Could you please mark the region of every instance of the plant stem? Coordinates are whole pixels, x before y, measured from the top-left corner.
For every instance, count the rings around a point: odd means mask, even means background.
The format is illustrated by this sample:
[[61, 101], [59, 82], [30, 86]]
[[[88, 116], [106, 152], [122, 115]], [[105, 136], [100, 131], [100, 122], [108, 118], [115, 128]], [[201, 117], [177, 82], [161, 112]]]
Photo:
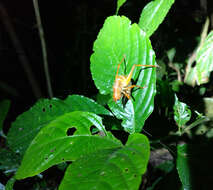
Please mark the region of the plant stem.
[[13, 26], [10, 18], [3, 4], [0, 1], [0, 18], [5, 27], [6, 31], [7, 31], [13, 45], [15, 49], [18, 56], [20, 62], [23, 68], [31, 86], [34, 96], [38, 99], [42, 97], [42, 94], [39, 86], [35, 78], [32, 70], [30, 66], [30, 64], [23, 47], [22, 46], [21, 42], [20, 42]]
[[34, 7], [35, 11], [36, 21], [37, 19], [37, 24], [39, 32], [39, 34], [41, 42], [42, 51], [43, 57], [44, 68], [46, 80], [48, 92], [49, 97], [52, 98], [53, 96], [52, 88], [51, 86], [51, 82], [50, 78], [48, 65], [47, 54], [45, 40], [44, 33], [41, 21], [39, 8], [38, 3], [38, 1], [37, 0], [33, 0]]

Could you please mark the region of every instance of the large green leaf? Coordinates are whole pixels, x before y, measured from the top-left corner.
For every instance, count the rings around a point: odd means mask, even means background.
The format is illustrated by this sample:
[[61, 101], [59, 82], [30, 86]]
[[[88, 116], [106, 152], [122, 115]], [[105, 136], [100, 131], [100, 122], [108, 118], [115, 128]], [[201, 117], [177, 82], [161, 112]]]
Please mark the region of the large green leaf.
[[174, 0], [154, 0], [146, 5], [143, 10], [141, 14], [139, 22], [139, 26], [147, 33], [147, 36], [151, 36], [158, 27], [162, 22], [169, 10], [174, 2]]
[[[122, 146], [120, 142], [113, 138], [113, 136], [107, 133], [102, 123], [101, 118], [93, 113], [77, 111], [73, 112], [67, 113], [59, 117], [48, 124], [42, 129], [34, 139], [27, 150], [22, 161], [21, 165], [16, 174], [16, 179], [20, 179], [36, 175], [54, 165], [61, 163], [65, 161], [74, 161], [80, 157], [90, 153], [95, 152], [101, 149], [108, 149]], [[94, 126], [100, 131], [102, 135], [98, 136], [92, 136], [91, 131], [90, 132], [92, 126]], [[69, 135], [69, 131], [70, 127], [72, 130], [76, 129], [73, 135]], [[107, 135], [104, 137], [102, 136]]]
[[209, 81], [209, 77], [211, 72], [213, 69], [213, 35], [213, 31], [211, 31], [208, 35], [204, 42], [202, 46], [198, 49], [196, 58], [197, 64], [196, 63], [197, 81], [198, 85], [206, 83]]
[[[139, 28], [137, 24], [132, 25], [129, 19], [123, 16], [122, 17], [116, 16], [112, 16], [107, 18], [102, 29], [101, 30], [95, 43], [93, 48], [94, 52], [91, 57], [91, 73], [96, 86], [99, 90], [101, 94], [113, 94], [113, 84], [115, 80], [116, 72], [118, 66], [125, 54], [126, 70], [125, 74], [125, 62], [120, 65], [119, 75], [124, 75], [129, 73], [134, 64], [151, 65], [155, 65], [155, 55], [150, 42], [145, 33]], [[131, 120], [127, 125], [123, 125], [125, 129], [130, 132], [139, 132], [142, 128], [145, 121], [153, 110], [154, 104], [154, 96], [156, 92], [156, 68], [145, 68], [137, 67], [134, 72], [132, 78], [137, 85], [145, 87], [144, 89], [134, 89], [132, 92], [132, 97], [130, 105], [131, 109], [129, 115], [125, 114], [119, 118], [126, 121]], [[118, 102], [123, 100], [122, 99], [115, 103], [109, 103], [110, 107], [115, 115], [119, 116], [118, 110], [124, 109], [125, 105], [121, 108], [122, 104]], [[115, 104], [118, 104], [119, 108], [117, 109]]]
[[0, 136], [3, 135], [4, 136], [2, 129], [3, 127], [3, 123], [6, 117], [9, 110], [10, 105], [10, 101], [8, 100], [4, 100], [0, 102]]
[[97, 103], [93, 100], [83, 96], [77, 95], [70, 95], [72, 96], [68, 96], [64, 101], [69, 107], [70, 105], [70, 110], [73, 111], [84, 111], [91, 112], [96, 114], [107, 115], [113, 115], [108, 110], [99, 104]]
[[65, 100], [61, 100], [56, 98], [50, 99], [52, 100], [47, 99], [43, 99], [39, 101], [32, 107], [29, 110], [18, 116], [15, 122], [13, 122], [8, 134], [8, 143], [10, 147], [13, 151], [22, 155], [25, 151], [33, 139], [41, 129], [49, 123], [49, 122], [66, 113], [79, 110], [80, 111], [86, 111], [98, 114], [110, 115], [111, 113], [102, 106], [90, 99], [82, 96], [76, 95], [71, 95], [73, 96], [68, 96]]
[[78, 189], [79, 190], [91, 189], [112, 190], [138, 190], [139, 186], [141, 182], [141, 175], [145, 173], [149, 157], [149, 144], [148, 140], [144, 135], [138, 134], [134, 134], [129, 136], [129, 138], [125, 146], [121, 146], [120, 148], [106, 149], [101, 150], [92, 154], [87, 155], [77, 160], [69, 166], [66, 172], [63, 180], [58, 190]]

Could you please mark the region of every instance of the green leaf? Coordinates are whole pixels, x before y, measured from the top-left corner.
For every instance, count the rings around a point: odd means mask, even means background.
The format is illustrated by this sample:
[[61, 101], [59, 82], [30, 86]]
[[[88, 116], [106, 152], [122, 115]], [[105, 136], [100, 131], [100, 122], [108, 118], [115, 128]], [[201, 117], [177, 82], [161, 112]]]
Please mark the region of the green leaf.
[[177, 162], [176, 160], [178, 174], [181, 182], [183, 186], [184, 190], [188, 190], [192, 189], [192, 182], [191, 173], [190, 169], [189, 158], [187, 154], [187, 145], [185, 144], [181, 144], [183, 145], [178, 145], [177, 150]]
[[[93, 48], [94, 52], [91, 57], [91, 70], [92, 76], [96, 86], [99, 90], [101, 94], [111, 94], [112, 97], [113, 89], [113, 84], [115, 80], [116, 73], [118, 65], [121, 61], [125, 54], [126, 70], [127, 71], [125, 74], [125, 63], [121, 63], [119, 71], [119, 75], [125, 75], [129, 73], [131, 69], [134, 64], [151, 65], [155, 65], [155, 55], [150, 42], [148, 38], [143, 31], [139, 28], [137, 24], [132, 25], [129, 19], [123, 16], [122, 17], [116, 16], [112, 16], [107, 18], [102, 29], [101, 30], [95, 43]], [[136, 67], [132, 77], [133, 81], [135, 81], [138, 86], [146, 87], [143, 89], [136, 89], [136, 88], [132, 90], [132, 96], [129, 105], [133, 104], [129, 114], [134, 116], [132, 121], [128, 124], [134, 126], [123, 126], [126, 128], [131, 128], [131, 131], [136, 131], [137, 132], [141, 131], [145, 121], [153, 110], [154, 106], [154, 98], [156, 91], [156, 68], [147, 68]], [[118, 112], [113, 108], [117, 106], [110, 106], [113, 112]], [[122, 119], [128, 121], [128, 118], [123, 117]], [[119, 108], [122, 112], [123, 107]]]
[[175, 103], [173, 108], [174, 110], [174, 119], [179, 127], [179, 128], [182, 127], [190, 120], [191, 116], [191, 111], [185, 103], [179, 101], [176, 95], [175, 96]]
[[213, 69], [213, 53], [212, 55], [213, 49], [213, 31], [211, 31], [208, 35], [204, 42], [202, 46], [198, 48], [196, 59], [197, 65], [196, 63], [197, 81], [198, 85], [206, 83], [209, 81], [209, 77], [211, 72]]
[[139, 24], [139, 25], [143, 31], [145, 31], [149, 37], [150, 37], [162, 22], [174, 2], [174, 0], [154, 0], [146, 5], [143, 10], [140, 17]]
[[111, 116], [112, 115], [110, 111], [105, 108], [97, 103], [93, 100], [83, 96], [77, 95], [71, 95], [66, 98], [64, 102], [65, 103], [69, 106], [71, 111], [84, 111], [91, 112], [97, 114], [106, 115]]
[[170, 62], [173, 62], [174, 57], [176, 53], [176, 49], [174, 48], [173, 48], [169, 50], [168, 49], [167, 54], [168, 58]]
[[[123, 106], [122, 101], [115, 102], [111, 100], [108, 104], [110, 108], [113, 112], [113, 113], [118, 119], [122, 119], [123, 120], [121, 124], [126, 132], [130, 133], [131, 134], [136, 132], [136, 130], [135, 116], [134, 109], [132, 101], [128, 101], [125, 106], [125, 107]], [[140, 131], [140, 127], [139, 129], [136, 129], [139, 131]]]
[[116, 15], [117, 15], [120, 8], [126, 1], [127, 0], [117, 0], [117, 4]]
[[[121, 146], [121, 143], [118, 141], [111, 135], [106, 132], [101, 120], [101, 118], [93, 113], [77, 111], [73, 112], [67, 113], [59, 117], [48, 124], [44, 127], [42, 129], [34, 139], [27, 150], [22, 161], [21, 165], [16, 174], [16, 179], [20, 179], [36, 175], [54, 165], [67, 161], [73, 161], [85, 155], [102, 149], [115, 148]], [[95, 126], [100, 132], [100, 136], [92, 136], [90, 127]], [[69, 129], [75, 133], [73, 135], [69, 135]], [[108, 135], [105, 138], [104, 135]]]
[[4, 100], [0, 102], [0, 136], [2, 135], [4, 136], [2, 129], [3, 129], [3, 123], [6, 117], [10, 107], [10, 101], [8, 100]]
[[61, 100], [56, 98], [50, 99], [52, 100], [47, 99], [43, 99], [39, 101], [32, 107], [29, 110], [18, 116], [15, 122], [13, 122], [8, 134], [8, 143], [10, 148], [15, 152], [23, 155], [30, 143], [40, 130], [49, 123], [49, 122], [66, 113], [79, 110], [80, 111], [86, 111], [98, 114], [111, 115], [111, 113], [102, 106], [90, 99], [82, 96], [76, 95], [71, 95], [73, 96], [68, 96], [65, 100]]
[[16, 180], [14, 177], [11, 177], [8, 181], [5, 187], [5, 190], [13, 190], [13, 187]]
[[60, 186], [58, 190], [75, 189], [81, 190], [90, 189], [95, 189], [108, 190], [112, 189], [121, 190], [138, 190], [141, 182], [141, 176], [145, 173], [149, 157], [150, 148], [148, 139], [144, 135], [138, 134], [134, 134], [129, 136], [129, 138], [125, 146], [122, 146], [118, 148], [108, 149], [104, 149], [99, 151], [92, 154], [87, 155], [77, 160], [69, 166], [67, 170]]

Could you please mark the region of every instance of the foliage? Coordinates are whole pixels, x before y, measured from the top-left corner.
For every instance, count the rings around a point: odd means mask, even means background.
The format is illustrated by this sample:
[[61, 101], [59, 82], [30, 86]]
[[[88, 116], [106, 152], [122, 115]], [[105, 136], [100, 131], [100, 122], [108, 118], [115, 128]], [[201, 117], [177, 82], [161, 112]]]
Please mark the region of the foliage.
[[197, 76], [197, 82], [199, 85], [202, 84], [207, 83], [209, 80], [210, 73], [213, 69], [213, 57], [212, 53], [213, 49], [213, 31], [211, 31], [206, 38], [202, 46], [200, 46], [197, 52], [196, 60], [197, 62], [196, 68]]
[[[155, 65], [155, 56], [151, 46], [151, 44], [145, 33], [135, 24], [131, 25], [129, 19], [123, 16], [121, 17], [117, 16], [113, 16], [107, 18], [94, 44], [94, 52], [91, 57], [91, 71], [93, 79], [101, 94], [110, 94], [112, 98], [112, 88], [115, 78], [117, 68], [124, 55], [125, 57], [125, 62], [120, 65], [119, 75], [125, 75], [125, 68], [128, 74], [134, 64], [151, 65]], [[134, 101], [129, 100], [124, 108], [121, 100], [115, 103], [111, 98], [108, 104], [110, 108], [116, 117], [123, 120], [122, 125], [126, 131], [131, 133], [140, 132], [145, 121], [153, 110], [154, 104], [154, 97], [156, 90], [156, 77], [155, 68], [145, 68], [147, 69], [136, 68], [132, 78], [137, 81], [137, 85], [147, 87], [142, 90], [135, 90], [132, 94], [132, 98]]]
[[176, 122], [179, 128], [179, 131], [181, 127], [182, 127], [190, 120], [191, 116], [191, 111], [187, 106], [185, 103], [179, 101], [176, 95], [175, 96], [174, 112], [174, 119]]
[[[131, 7], [131, 2], [124, 0], [117, 0], [116, 14], [106, 18], [93, 45], [93, 51], [90, 58], [90, 72], [95, 85], [99, 92], [93, 99], [78, 95], [69, 95], [66, 99], [55, 98], [38, 100], [30, 109], [19, 115], [12, 124], [6, 136], [3, 132], [4, 122], [10, 106], [10, 100], [0, 101], [0, 130], [3, 141], [0, 152], [0, 169], [6, 177], [10, 178], [6, 185], [0, 181], [0, 188], [8, 190], [16, 189], [16, 181], [22, 183], [27, 178], [33, 179], [35, 183], [33, 189], [46, 188], [47, 184], [41, 184], [47, 179], [42, 177], [49, 174], [45, 172], [58, 169], [63, 175], [57, 185], [59, 190], [76, 189], [103, 189], [130, 190], [147, 189], [151, 190], [160, 189], [193, 189], [202, 186], [199, 182], [197, 173], [208, 173], [201, 168], [212, 160], [212, 156], [206, 157], [212, 137], [211, 120], [211, 106], [212, 98], [206, 98], [202, 101], [207, 104], [203, 110], [198, 107], [202, 104], [197, 100], [209, 91], [206, 86], [187, 89], [186, 83], [194, 87], [196, 81], [199, 86], [211, 80], [210, 74], [213, 69], [212, 64], [212, 31], [206, 37], [202, 39], [192, 57], [180, 59], [179, 50], [176, 46], [168, 46], [160, 56], [157, 46], [153, 48], [150, 39], [160, 41], [157, 30], [165, 18], [169, 20], [166, 16], [174, 3], [174, 0], [154, 0], [148, 3], [142, 10], [138, 23], [134, 23], [126, 16], [118, 16], [119, 8], [126, 2], [124, 9]], [[118, 76], [127, 76], [133, 71], [130, 82], [117, 88], [122, 95], [116, 102], [113, 98], [115, 94], [114, 83], [118, 80]], [[157, 139], [144, 130], [145, 124], [147, 129], [157, 133]], [[193, 98], [196, 93], [194, 106], [189, 100]], [[189, 99], [185, 99], [187, 93], [193, 93]], [[192, 66], [193, 60], [197, 62], [194, 68]], [[130, 98], [125, 97], [125, 93], [130, 94]], [[199, 143], [205, 139], [206, 144]], [[204, 27], [207, 35], [208, 27]], [[197, 142], [195, 146], [190, 142]], [[142, 130], [147, 135], [141, 134]], [[187, 59], [187, 64], [183, 63]], [[149, 162], [151, 167], [147, 167]], [[172, 24], [168, 21], [167, 25]], [[166, 144], [162, 143], [162, 139]]]
[[150, 37], [155, 31], [162, 22], [174, 2], [174, 0], [155, 0], [153, 1], [152, 1], [145, 6], [141, 14], [139, 22], [139, 26], [146, 32], [148, 37]]

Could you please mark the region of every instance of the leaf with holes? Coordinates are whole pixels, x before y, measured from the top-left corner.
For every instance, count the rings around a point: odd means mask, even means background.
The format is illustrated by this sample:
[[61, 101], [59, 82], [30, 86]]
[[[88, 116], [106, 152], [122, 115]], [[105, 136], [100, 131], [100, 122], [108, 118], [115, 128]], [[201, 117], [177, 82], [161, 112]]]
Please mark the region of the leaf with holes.
[[[151, 65], [155, 65], [155, 55], [150, 42], [148, 38], [144, 32], [139, 28], [137, 24], [132, 25], [129, 19], [123, 16], [112, 16], [107, 18], [102, 29], [101, 30], [95, 43], [93, 48], [94, 52], [91, 57], [91, 67], [90, 67], [93, 79], [97, 88], [98, 88], [101, 94], [111, 94], [112, 98], [113, 88], [113, 84], [115, 80], [116, 73], [118, 65], [121, 61], [125, 54], [125, 60], [126, 64], [122, 63], [119, 70], [119, 75], [125, 75], [129, 73], [131, 69], [134, 64]], [[134, 118], [129, 124], [130, 126], [125, 126], [125, 128], [130, 128], [137, 132], [141, 131], [144, 123], [153, 110], [154, 106], [154, 98], [156, 91], [156, 69], [149, 67], [136, 67], [136, 68], [132, 76], [133, 84], [136, 84], [140, 86], [145, 87], [144, 89], [136, 89], [136, 88], [132, 90], [132, 97], [130, 101], [132, 101], [133, 108], [130, 115], [134, 114]], [[110, 106], [113, 112], [118, 112], [113, 108], [116, 106]], [[121, 118], [127, 121], [128, 119], [122, 116]], [[123, 109], [121, 106], [119, 109]], [[125, 70], [127, 71], [125, 74]]]
[[[16, 179], [21, 179], [32, 176], [36, 175], [54, 165], [67, 161], [74, 161], [79, 158], [87, 154], [95, 152], [101, 149], [109, 149], [118, 147], [122, 144], [111, 135], [107, 133], [102, 123], [101, 118], [93, 113], [77, 111], [74, 112], [67, 113], [59, 117], [51, 122], [41, 129], [41, 130], [31, 143], [24, 156], [21, 165], [16, 174]], [[100, 131], [100, 136], [96, 135], [92, 135], [90, 129], [93, 125]], [[67, 134], [70, 128], [75, 130], [72, 136]]]
[[98, 104], [94, 101], [88, 98], [82, 96], [76, 95], [71, 95], [73, 96], [68, 96], [65, 100], [61, 100], [56, 98], [50, 99], [52, 100], [47, 99], [43, 99], [39, 101], [32, 107], [29, 110], [18, 116], [15, 122], [13, 122], [8, 134], [8, 142], [9, 146], [14, 152], [19, 153], [23, 155], [30, 143], [40, 130], [45, 126], [51, 121], [64, 114], [74, 111], [86, 111], [98, 114], [108, 115], [112, 114], [102, 106]]
[[213, 35], [213, 31], [211, 31], [208, 35], [204, 42], [204, 44], [198, 49], [196, 59], [197, 62], [196, 67], [197, 81], [198, 85], [206, 83], [210, 80], [209, 79], [210, 74], [213, 70]]
[[170, 9], [172, 5], [174, 2], [174, 0], [154, 0], [146, 5], [143, 10], [141, 14], [139, 22], [139, 26], [148, 34], [146, 35], [150, 37], [162, 22], [165, 17]]
[[58, 190], [75, 189], [82, 190], [89, 189], [124, 190], [138, 190], [141, 182], [141, 176], [145, 173], [149, 157], [150, 148], [148, 139], [144, 135], [140, 134], [134, 134], [129, 136], [129, 138], [125, 146], [109, 149], [103, 149], [92, 154], [87, 155], [77, 160], [69, 166], [67, 170], [60, 186]]

